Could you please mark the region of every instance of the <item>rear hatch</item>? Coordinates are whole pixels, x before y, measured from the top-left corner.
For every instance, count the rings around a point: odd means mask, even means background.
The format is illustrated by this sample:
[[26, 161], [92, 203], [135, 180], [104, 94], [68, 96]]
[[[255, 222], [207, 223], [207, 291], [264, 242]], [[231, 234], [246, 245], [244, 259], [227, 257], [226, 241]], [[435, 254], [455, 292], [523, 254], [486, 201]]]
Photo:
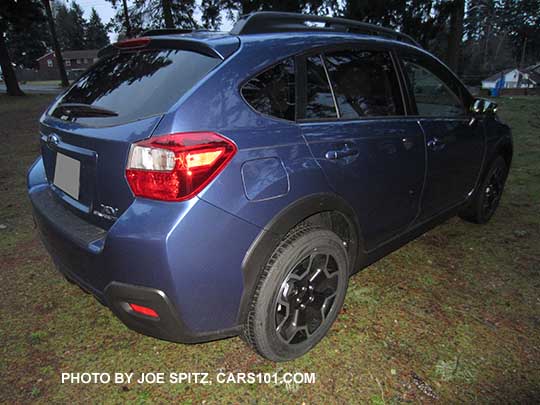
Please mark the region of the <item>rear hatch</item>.
[[42, 118], [40, 128], [42, 154], [47, 177], [54, 192], [68, 204], [76, 213], [94, 223], [107, 227], [130, 205], [134, 198], [125, 178], [126, 161], [132, 143], [150, 137], [161, 118], [182, 96], [222, 61], [218, 54], [202, 53], [192, 49], [171, 49], [169, 45], [166, 50], [158, 47], [134, 50], [130, 49], [112, 52], [83, 75], [73, 86], [52, 105]]

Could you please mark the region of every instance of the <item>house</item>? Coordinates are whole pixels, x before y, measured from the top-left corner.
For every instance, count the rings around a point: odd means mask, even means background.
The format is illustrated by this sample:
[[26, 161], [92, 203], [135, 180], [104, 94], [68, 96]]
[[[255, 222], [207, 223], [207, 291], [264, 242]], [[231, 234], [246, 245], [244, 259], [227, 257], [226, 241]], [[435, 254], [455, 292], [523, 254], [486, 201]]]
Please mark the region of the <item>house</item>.
[[[97, 55], [99, 50], [71, 50], [63, 51], [62, 54], [66, 70], [68, 74], [68, 77], [73, 78], [77, 77], [84, 71], [96, 62], [99, 59]], [[58, 69], [56, 57], [54, 52], [51, 51], [37, 59], [40, 75], [41, 76], [47, 79], [54, 79], [58, 78]]]
[[540, 86], [540, 63], [524, 68], [509, 68], [495, 74], [483, 80], [482, 81], [482, 89], [494, 89], [499, 80], [503, 79], [503, 88], [532, 88]]

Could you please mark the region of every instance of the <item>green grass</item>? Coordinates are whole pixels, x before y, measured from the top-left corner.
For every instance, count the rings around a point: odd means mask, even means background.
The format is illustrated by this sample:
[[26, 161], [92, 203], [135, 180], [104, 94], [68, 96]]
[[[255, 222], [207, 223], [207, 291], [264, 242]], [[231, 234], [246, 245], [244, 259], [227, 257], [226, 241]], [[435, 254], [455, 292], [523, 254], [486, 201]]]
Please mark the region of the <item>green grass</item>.
[[[531, 403], [539, 400], [540, 396], [540, 97], [499, 98], [500, 116], [512, 126], [515, 139], [515, 158], [501, 206], [489, 225], [479, 226], [453, 219], [352, 277], [343, 311], [329, 334], [312, 352], [293, 362], [278, 365], [257, 357], [237, 338], [197, 345], [181, 345], [160, 341], [131, 332], [92, 298], [61, 278], [37, 238], [25, 192], [25, 172], [39, 152], [37, 119], [51, 98], [40, 96], [10, 98], [0, 96], [0, 192], [0, 224], [7, 226], [0, 233], [0, 403], [128, 402], [237, 403], [329, 403], [342, 402], [384, 404], [407, 402], [478, 402]], [[213, 377], [219, 370], [239, 372], [316, 372], [317, 381], [314, 385], [184, 384], [60, 384], [61, 372], [208, 372]]]
[[42, 80], [40, 81], [25, 81], [24, 84], [32, 85], [36, 85], [53, 86], [51, 85], [59, 86], [61, 85], [61, 81], [59, 80]]

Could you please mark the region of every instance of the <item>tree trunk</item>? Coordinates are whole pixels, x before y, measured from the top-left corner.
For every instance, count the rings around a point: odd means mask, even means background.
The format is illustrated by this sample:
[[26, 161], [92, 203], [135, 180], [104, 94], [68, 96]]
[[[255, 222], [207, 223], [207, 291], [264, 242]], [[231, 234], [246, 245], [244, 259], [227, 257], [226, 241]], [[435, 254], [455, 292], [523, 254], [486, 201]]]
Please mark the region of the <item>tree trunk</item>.
[[122, 0], [123, 2], [124, 22], [126, 30], [126, 36], [129, 38], [133, 36], [132, 34], [132, 30], [129, 18], [128, 6], [127, 5], [127, 0]]
[[8, 95], [13, 96], [20, 96], [24, 95], [18, 84], [16, 76], [12, 66], [11, 62], [5, 41], [4, 32], [0, 31], [0, 65], [2, 69], [3, 78], [5, 83]]
[[529, 38], [525, 37], [522, 49], [522, 51], [519, 66], [521, 68], [525, 66], [525, 58], [526, 54], [527, 42], [528, 39]]
[[452, 9], [450, 17], [450, 30], [448, 38], [448, 50], [447, 61], [450, 68], [456, 73], [459, 67], [461, 45], [463, 34], [464, 10], [465, 4], [464, 0], [456, 0], [452, 6]]
[[60, 75], [61, 81], [63, 87], [69, 87], [69, 82], [65, 68], [64, 62], [59, 43], [57, 37], [54, 20], [51, 9], [49, 0], [42, 0], [45, 8], [52, 40], [56, 59]]
[[162, 0], [163, 15], [166, 29], [167, 28], [175, 28], [172, 15], [171, 4], [171, 0]]

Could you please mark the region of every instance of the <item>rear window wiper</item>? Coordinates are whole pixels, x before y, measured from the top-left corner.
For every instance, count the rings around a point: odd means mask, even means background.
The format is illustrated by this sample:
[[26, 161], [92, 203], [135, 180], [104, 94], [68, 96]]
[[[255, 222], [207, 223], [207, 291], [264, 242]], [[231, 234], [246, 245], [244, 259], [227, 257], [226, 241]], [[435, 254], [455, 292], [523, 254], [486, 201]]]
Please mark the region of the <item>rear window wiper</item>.
[[112, 117], [119, 116], [117, 112], [88, 104], [78, 103], [61, 103], [54, 110], [55, 116], [80, 117]]

